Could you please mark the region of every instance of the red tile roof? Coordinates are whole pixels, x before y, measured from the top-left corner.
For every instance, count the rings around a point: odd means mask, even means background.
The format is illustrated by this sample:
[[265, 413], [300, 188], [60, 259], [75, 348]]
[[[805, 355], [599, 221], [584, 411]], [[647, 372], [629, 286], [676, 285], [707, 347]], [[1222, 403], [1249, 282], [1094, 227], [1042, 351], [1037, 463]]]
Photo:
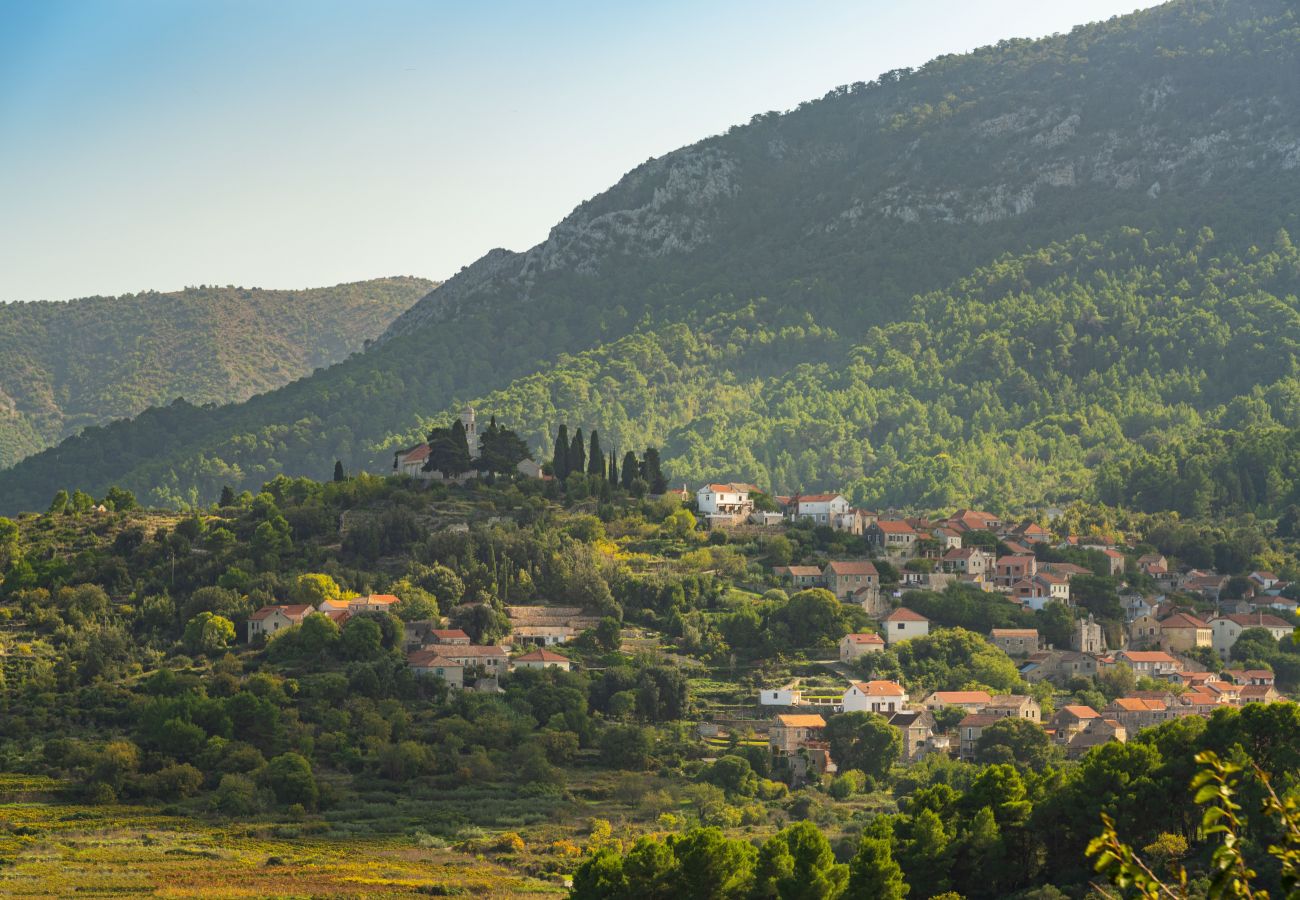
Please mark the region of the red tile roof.
[[314, 611], [312, 606], [305, 605], [274, 605], [264, 606], [250, 616], [251, 621], [260, 621], [278, 612], [290, 619], [296, 618], [300, 619]]
[[570, 662], [569, 658], [544, 648], [539, 648], [515, 658], [515, 662], [562, 662], [566, 663]]
[[1158, 623], [1162, 628], [1182, 628], [1205, 629], [1210, 627], [1207, 622], [1183, 612], [1179, 612], [1172, 615], [1163, 620]]
[[826, 724], [823, 718], [817, 714], [783, 714], [776, 717], [782, 727], [797, 728], [824, 728]]
[[1151, 700], [1134, 697], [1124, 697], [1112, 701], [1112, 705], [1122, 710], [1130, 712], [1162, 711], [1167, 708], [1164, 702], [1157, 700]]
[[462, 664], [446, 658], [436, 650], [425, 649], [413, 651], [407, 655], [408, 666], [423, 668], [464, 668]]
[[988, 704], [992, 698], [987, 692], [980, 690], [970, 690], [968, 691], [936, 691], [926, 698], [927, 702], [931, 700], [947, 705], [980, 704]]
[[892, 520], [878, 519], [875, 524], [883, 533], [902, 534], [915, 533], [915, 529], [905, 521], [901, 520]]
[[1177, 661], [1168, 653], [1161, 651], [1127, 651], [1120, 651], [1122, 656], [1135, 662], [1142, 662], [1155, 663], [1160, 662], [1173, 663]]
[[858, 575], [867, 575], [874, 576], [878, 574], [876, 567], [870, 561], [830, 561], [826, 568], [832, 573], [839, 576]]
[[880, 635], [873, 633], [855, 633], [844, 636], [846, 640], [853, 644], [868, 645], [883, 644], [884, 642]]
[[866, 696], [901, 696], [906, 693], [901, 686], [891, 681], [874, 680], [867, 682], [852, 682], [853, 686]]
[[1081, 720], [1099, 718], [1100, 714], [1090, 707], [1085, 705], [1064, 705], [1057, 713], [1058, 716], [1063, 713], [1067, 713]]
[[1262, 613], [1253, 613], [1251, 614], [1232, 614], [1215, 617], [1227, 619], [1244, 628], [1256, 627], [1275, 628], [1293, 628], [1291, 624], [1274, 615]]
[[900, 607], [892, 612], [882, 620], [886, 622], [906, 621], [917, 622], [929, 622], [927, 618], [905, 607]]

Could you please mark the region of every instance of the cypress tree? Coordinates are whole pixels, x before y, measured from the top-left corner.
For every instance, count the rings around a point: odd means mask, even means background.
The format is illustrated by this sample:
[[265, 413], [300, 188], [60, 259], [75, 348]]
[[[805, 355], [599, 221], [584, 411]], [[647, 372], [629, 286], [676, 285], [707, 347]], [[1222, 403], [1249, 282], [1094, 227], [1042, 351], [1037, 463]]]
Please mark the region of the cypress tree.
[[600, 443], [597, 431], [593, 429], [590, 436], [587, 469], [588, 474], [602, 478], [606, 476], [606, 469], [604, 455]]
[[346, 480], [346, 474], [341, 460], [336, 460], [333, 473], [333, 482], [342, 482]]
[[586, 452], [582, 429], [579, 427], [576, 431], [569, 449], [568, 460], [569, 472], [582, 474], [586, 469]]
[[236, 501], [235, 493], [230, 485], [224, 485], [221, 491], [219, 501], [219, 506], [224, 507], [234, 506]]
[[630, 490], [633, 482], [640, 476], [638, 460], [634, 452], [629, 450], [624, 457], [621, 469], [621, 484], [624, 489]]
[[644, 459], [644, 476], [649, 486], [651, 494], [664, 494], [667, 490], [667, 483], [661, 469], [659, 453], [657, 448], [649, 447], [646, 451]]
[[618, 467], [617, 452], [615, 447], [611, 452], [609, 459], [608, 473], [607, 474], [610, 485], [616, 488], [619, 484]]
[[568, 459], [569, 445], [567, 424], [560, 424], [558, 429], [552, 463], [552, 474], [558, 480], [562, 481], [567, 477], [569, 470]]

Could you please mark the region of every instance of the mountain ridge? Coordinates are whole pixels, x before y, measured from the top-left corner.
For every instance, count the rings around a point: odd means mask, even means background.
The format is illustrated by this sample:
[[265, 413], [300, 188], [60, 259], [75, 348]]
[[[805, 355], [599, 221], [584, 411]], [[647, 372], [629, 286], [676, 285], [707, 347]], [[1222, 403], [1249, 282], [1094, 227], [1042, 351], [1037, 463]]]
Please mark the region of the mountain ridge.
[[[1242, 252], [1284, 229], [1300, 234], [1297, 212], [1282, 199], [1300, 193], [1300, 88], [1294, 78], [1300, 34], [1295, 8], [1279, 0], [1183, 0], [1038, 41], [1010, 41], [833, 91], [786, 114], [771, 113], [636, 167], [609, 190], [582, 203], [537, 246], [522, 253], [494, 250], [412, 306], [369, 352], [245, 404], [196, 414], [174, 411], [184, 422], [162, 453], [135, 450], [169, 413], [157, 410], [133, 438], [128, 427], [95, 469], [96, 484], [122, 481], [157, 502], [186, 503], [210, 499], [224, 482], [250, 488], [279, 473], [323, 476], [337, 457], [350, 469], [386, 470], [393, 447], [453, 408], [629, 335], [738, 311], [765, 297], [764, 310], [797, 308], [819, 326], [849, 337], [908, 314], [913, 296], [939, 290], [1009, 252], [1029, 253], [1078, 234], [1105, 235], [1124, 227], [1167, 237], [1211, 226], [1223, 251]], [[0, 476], [0, 494], [27, 505], [84, 476], [85, 441], [49, 451]], [[624, 444], [617, 422], [586, 423]]]
[[395, 277], [298, 290], [203, 286], [170, 292], [149, 291], [112, 297], [100, 295], [69, 300], [21, 302], [0, 306], [0, 468], [88, 426], [137, 414], [147, 407], [185, 396], [196, 404], [233, 402], [280, 386], [359, 351], [408, 306], [437, 283], [417, 278]]

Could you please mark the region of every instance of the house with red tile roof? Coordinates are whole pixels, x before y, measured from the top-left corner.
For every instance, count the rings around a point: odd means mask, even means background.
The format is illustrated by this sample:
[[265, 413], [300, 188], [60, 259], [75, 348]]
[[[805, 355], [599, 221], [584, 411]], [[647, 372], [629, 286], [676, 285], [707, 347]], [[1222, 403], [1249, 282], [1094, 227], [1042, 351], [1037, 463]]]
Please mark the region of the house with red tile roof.
[[769, 745], [774, 752], [786, 756], [792, 756], [809, 742], [820, 738], [826, 726], [825, 720], [819, 714], [785, 714], [777, 716], [775, 721], [769, 729]]
[[1123, 697], [1115, 700], [1102, 710], [1102, 715], [1117, 721], [1132, 732], [1159, 724], [1177, 717], [1178, 713], [1170, 709], [1163, 701], [1133, 697]]
[[929, 619], [905, 607], [901, 607], [889, 613], [881, 622], [887, 644], [891, 644], [910, 639], [927, 635], [929, 631]]
[[370, 612], [388, 612], [401, 601], [397, 596], [390, 594], [368, 594], [348, 601], [348, 609], [353, 615]]
[[394, 454], [394, 471], [398, 474], [416, 478], [423, 478], [423, 467], [427, 463], [431, 450], [430, 446], [426, 443], [420, 443], [405, 451], [399, 451]]
[[537, 648], [514, 659], [511, 666], [515, 669], [534, 669], [557, 668], [568, 672], [571, 667], [570, 659], [556, 652], [543, 648]]
[[793, 590], [803, 590], [824, 585], [823, 570], [815, 566], [778, 566], [773, 568], [773, 574], [784, 583], [788, 584]]
[[1100, 714], [1090, 707], [1083, 705], [1065, 705], [1056, 712], [1051, 721], [1051, 728], [1058, 743], [1067, 744], [1078, 733], [1083, 730], [1090, 721], [1100, 718]]
[[979, 576], [980, 580], [990, 580], [995, 564], [995, 559], [994, 555], [979, 547], [967, 547], [948, 550], [941, 558], [940, 563], [941, 568], [945, 571], [961, 575], [970, 575]]
[[1212, 646], [1224, 660], [1229, 658], [1231, 650], [1242, 633], [1248, 629], [1262, 628], [1270, 632], [1276, 641], [1290, 636], [1295, 630], [1294, 626], [1277, 616], [1262, 611], [1252, 613], [1223, 615], [1214, 617], [1208, 622], [1212, 630]]
[[823, 585], [842, 600], [848, 599], [852, 593], [862, 588], [879, 587], [879, 575], [873, 563], [869, 561], [831, 561], [827, 563], [821, 574]]
[[850, 503], [841, 493], [815, 493], [798, 495], [792, 498], [792, 518], [811, 521], [815, 525], [833, 526], [835, 518], [850, 512]]
[[865, 682], [851, 682], [842, 697], [842, 707], [845, 712], [859, 711], [874, 712], [887, 715], [902, 710], [908, 702], [908, 695], [902, 686], [892, 681], [874, 680]]
[[1184, 667], [1180, 661], [1165, 651], [1154, 651], [1122, 650], [1115, 654], [1116, 662], [1127, 664], [1138, 676], [1147, 675], [1154, 677], [1165, 677], [1176, 674], [1182, 671]]
[[438, 677], [445, 681], [450, 688], [463, 688], [464, 665], [440, 655], [436, 649], [414, 650], [406, 656], [408, 668], [416, 675], [422, 677]]
[[1032, 547], [1038, 543], [1048, 543], [1052, 541], [1053, 537], [1050, 531], [1037, 523], [1027, 519], [1013, 527], [1000, 529], [1000, 537], [1005, 541], [1009, 540], [1018, 542], [1027, 547]]
[[1249, 670], [1236, 668], [1223, 670], [1222, 675], [1237, 685], [1262, 685], [1271, 686], [1275, 684], [1275, 674], [1270, 670], [1263, 669]]
[[891, 554], [909, 556], [913, 554], [918, 536], [916, 529], [906, 521], [901, 519], [878, 519], [867, 527], [864, 534], [868, 544], [880, 551]]
[[1239, 688], [1239, 702], [1243, 705], [1253, 703], [1268, 703], [1277, 702], [1283, 699], [1282, 694], [1272, 685], [1247, 685]]
[[1001, 716], [1026, 719], [1037, 724], [1041, 722], [1041, 706], [1032, 696], [1024, 695], [1002, 694], [993, 696], [982, 712]]
[[496, 645], [440, 645], [435, 648], [437, 653], [447, 659], [460, 664], [466, 668], [481, 668], [489, 676], [505, 674], [508, 666], [508, 656], [504, 648]]
[[992, 701], [992, 696], [985, 691], [979, 690], [968, 690], [964, 691], [934, 691], [921, 702], [926, 709], [933, 711], [952, 706], [961, 708], [970, 713], [979, 712]]
[[1126, 558], [1123, 553], [1113, 548], [1106, 547], [1099, 550], [1107, 559], [1109, 567], [1109, 571], [1111, 575], [1120, 575], [1124, 573], [1126, 562]]
[[1077, 759], [1085, 755], [1094, 748], [1113, 741], [1123, 743], [1127, 741], [1128, 729], [1114, 718], [1098, 717], [1087, 721], [1084, 726], [1071, 737], [1066, 745], [1067, 758]]
[[964, 509], [960, 509], [947, 519], [945, 525], [960, 533], [971, 531], [987, 531], [995, 533], [1002, 526], [1002, 520], [998, 517], [983, 511]]
[[751, 497], [750, 485], [711, 483], [700, 487], [696, 493], [697, 507], [700, 514], [706, 518], [710, 525], [726, 525], [741, 522], [754, 511], [754, 503]]
[[1031, 579], [1037, 574], [1037, 559], [1031, 555], [1020, 555], [1018, 556], [1005, 556], [998, 558], [995, 565], [994, 580], [995, 585], [1005, 590], [1009, 590], [1019, 581]]
[[261, 607], [247, 619], [247, 638], [250, 642], [259, 637], [268, 637], [286, 628], [301, 625], [306, 616], [316, 611], [308, 604], [297, 605], [273, 605]]
[[1178, 612], [1159, 621], [1160, 642], [1165, 649], [1176, 652], [1186, 652], [1195, 648], [1212, 646], [1212, 629], [1208, 622], [1186, 612]]
[[841, 662], [850, 663], [868, 653], [883, 651], [886, 644], [880, 635], [873, 633], [855, 633], [846, 635], [841, 641], [839, 647], [839, 657]]

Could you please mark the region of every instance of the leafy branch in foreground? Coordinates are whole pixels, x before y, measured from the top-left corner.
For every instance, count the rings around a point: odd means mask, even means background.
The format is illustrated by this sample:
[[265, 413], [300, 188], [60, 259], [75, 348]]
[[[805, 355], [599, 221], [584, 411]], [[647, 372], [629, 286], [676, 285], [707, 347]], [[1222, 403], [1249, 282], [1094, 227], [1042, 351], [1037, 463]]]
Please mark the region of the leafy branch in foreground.
[[[1242, 766], [1222, 761], [1213, 751], [1204, 751], [1194, 757], [1201, 768], [1190, 784], [1197, 804], [1208, 805], [1201, 819], [1201, 836], [1222, 835], [1210, 858], [1207, 898], [1245, 898], [1249, 900], [1268, 900], [1270, 892], [1257, 886], [1258, 873], [1247, 862], [1243, 849], [1247, 823], [1240, 804], [1233, 800]], [[1103, 830], [1087, 847], [1087, 855], [1096, 857], [1095, 869], [1107, 877], [1114, 886], [1148, 900], [1191, 900], [1186, 869], [1180, 866], [1176, 873], [1176, 885], [1165, 882], [1118, 835], [1112, 817], [1102, 814]], [[1283, 834], [1283, 843], [1270, 845], [1267, 852], [1281, 862], [1281, 882], [1291, 900], [1300, 896], [1300, 807], [1294, 797], [1280, 798], [1269, 782], [1268, 775], [1256, 765], [1254, 774], [1267, 792], [1262, 811], [1277, 820]], [[1093, 885], [1104, 897], [1117, 897], [1100, 886]]]

